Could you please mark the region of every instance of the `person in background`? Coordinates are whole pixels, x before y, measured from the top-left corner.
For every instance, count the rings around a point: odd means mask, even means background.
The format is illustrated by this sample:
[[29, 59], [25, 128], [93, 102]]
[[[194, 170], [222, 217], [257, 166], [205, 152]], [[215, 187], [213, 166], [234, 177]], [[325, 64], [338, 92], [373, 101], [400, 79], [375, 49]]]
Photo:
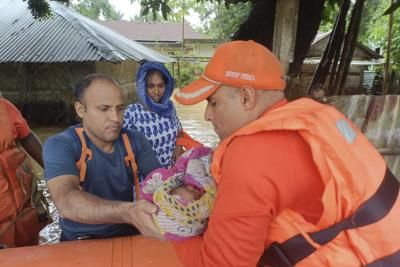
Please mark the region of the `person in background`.
[[182, 134], [182, 127], [178, 117], [173, 103], [170, 98], [172, 95], [174, 87], [174, 80], [170, 73], [162, 63], [156, 62], [145, 62], [140, 67], [136, 76], [136, 90], [138, 102], [129, 105], [125, 111], [123, 127], [127, 129], [134, 129], [139, 131], [144, 134], [149, 141], [161, 164], [165, 167], [171, 167], [176, 159], [183, 153], [183, 149], [181, 145], [177, 144], [177, 140]]
[[16, 107], [10, 102], [2, 97], [0, 92], [0, 197], [0, 246], [5, 247], [25, 246], [38, 244], [39, 232], [49, 221], [46, 212], [46, 207], [44, 202], [32, 203], [36, 198], [32, 197], [36, 188], [36, 179], [33, 174], [29, 160], [26, 155], [26, 153], [43, 168], [42, 151], [41, 142], [35, 134], [29, 127], [26, 121]]
[[47, 139], [44, 145], [43, 154], [45, 169], [45, 178], [52, 198], [60, 214], [61, 241], [133, 235], [140, 233], [149, 236], [160, 236], [158, 229], [152, 225], [152, 214], [157, 211], [156, 206], [139, 199], [139, 176], [145, 176], [153, 170], [161, 166], [148, 141], [143, 134], [135, 130], [128, 130], [122, 129], [122, 125], [125, 108], [122, 91], [118, 83], [109, 77], [101, 74], [90, 74], [78, 81], [75, 87], [75, 111], [82, 120], [82, 124], [70, 127], [65, 131]]
[[234, 41], [223, 44], [218, 47], [200, 79], [185, 87], [175, 94], [176, 100], [182, 104], [191, 105], [204, 100], [208, 101], [204, 116], [212, 124], [221, 141], [214, 152], [211, 166], [212, 174], [218, 186], [218, 194], [212, 210], [207, 228], [203, 235], [174, 244], [178, 255], [186, 266], [353, 266], [398, 266], [400, 257], [400, 239], [396, 231], [400, 223], [400, 211], [399, 182], [388, 168], [383, 158], [358, 128], [332, 106], [321, 104], [308, 98], [302, 98], [288, 103], [284, 96], [285, 80], [280, 62], [267, 48], [253, 41]]

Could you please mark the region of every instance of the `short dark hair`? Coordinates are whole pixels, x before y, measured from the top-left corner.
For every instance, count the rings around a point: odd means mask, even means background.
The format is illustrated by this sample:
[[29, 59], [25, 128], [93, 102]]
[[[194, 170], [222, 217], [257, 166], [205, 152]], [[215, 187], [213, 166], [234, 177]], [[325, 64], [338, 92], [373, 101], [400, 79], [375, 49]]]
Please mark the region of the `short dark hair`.
[[79, 80], [78, 81], [75, 85], [74, 88], [74, 95], [77, 101], [82, 102], [83, 100], [84, 94], [86, 90], [94, 80], [105, 80], [115, 84], [119, 87], [119, 83], [110, 77], [106, 75], [98, 73], [94, 73], [85, 76]]

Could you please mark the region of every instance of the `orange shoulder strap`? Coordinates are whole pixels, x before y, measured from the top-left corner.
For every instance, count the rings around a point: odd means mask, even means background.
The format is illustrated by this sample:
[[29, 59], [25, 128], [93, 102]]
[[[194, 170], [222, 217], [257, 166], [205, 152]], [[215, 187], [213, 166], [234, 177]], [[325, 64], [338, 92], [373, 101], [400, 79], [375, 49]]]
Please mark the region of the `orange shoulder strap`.
[[125, 148], [127, 152], [127, 156], [125, 156], [124, 160], [127, 167], [129, 165], [132, 169], [134, 181], [136, 201], [140, 199], [140, 187], [138, 175], [137, 170], [138, 170], [134, 154], [132, 150], [128, 135], [125, 133], [123, 133], [122, 136]]
[[[86, 172], [87, 166], [87, 160], [92, 160], [92, 152], [87, 146], [86, 141], [84, 137], [83, 132], [84, 131], [82, 127], [76, 127], [75, 130], [80, 140], [81, 144], [81, 154], [80, 158], [76, 163], [77, 167], [80, 171], [80, 182], [82, 183], [85, 179]], [[132, 150], [130, 142], [127, 133], [122, 134], [124, 144], [127, 154], [124, 159], [126, 166], [130, 166], [132, 169], [134, 180], [135, 191], [136, 195], [136, 199], [140, 199], [140, 186], [137, 171], [138, 170], [134, 154]]]
[[82, 183], [85, 179], [86, 172], [87, 166], [86, 161], [92, 159], [92, 152], [87, 146], [86, 141], [83, 134], [83, 128], [78, 126], [75, 130], [80, 140], [81, 144], [81, 154], [80, 159], [76, 162], [77, 168], [78, 168], [80, 172], [79, 177], [80, 175], [80, 182]]

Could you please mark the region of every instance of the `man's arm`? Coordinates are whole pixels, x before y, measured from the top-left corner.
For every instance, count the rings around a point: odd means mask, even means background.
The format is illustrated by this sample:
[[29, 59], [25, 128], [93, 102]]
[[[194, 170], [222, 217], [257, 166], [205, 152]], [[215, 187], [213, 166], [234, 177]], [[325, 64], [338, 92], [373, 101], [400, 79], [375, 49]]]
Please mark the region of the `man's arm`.
[[39, 139], [29, 127], [26, 121], [20, 112], [12, 103], [5, 99], [2, 99], [2, 102], [5, 106], [7, 110], [9, 116], [17, 135], [18, 140], [28, 154], [43, 168], [42, 149], [41, 143]]
[[145, 235], [159, 237], [159, 231], [152, 222], [151, 214], [156, 212], [156, 207], [149, 203], [141, 201], [136, 203], [107, 200], [83, 191], [79, 187], [79, 171], [76, 166], [75, 150], [78, 150], [75, 145], [74, 140], [69, 137], [68, 134], [63, 133], [58, 135], [48, 138], [44, 144], [43, 153], [45, 168], [45, 178], [52, 198], [62, 217], [78, 222], [99, 224], [106, 223], [126, 223], [135, 225], [141, 233]]
[[29, 131], [31, 132], [25, 137], [19, 140], [20, 143], [28, 154], [43, 168], [44, 166], [42, 156], [42, 147], [41, 143], [39, 139], [33, 131]]
[[48, 181], [48, 187], [53, 200], [59, 212], [61, 217], [78, 222], [92, 224], [124, 223], [134, 225], [143, 235], [155, 237], [160, 237], [159, 231], [154, 224], [151, 215], [157, 211], [157, 207], [145, 201], [138, 201], [134, 203], [128, 202], [106, 200], [81, 190], [79, 187], [79, 177], [72, 175], [64, 175], [55, 177]]

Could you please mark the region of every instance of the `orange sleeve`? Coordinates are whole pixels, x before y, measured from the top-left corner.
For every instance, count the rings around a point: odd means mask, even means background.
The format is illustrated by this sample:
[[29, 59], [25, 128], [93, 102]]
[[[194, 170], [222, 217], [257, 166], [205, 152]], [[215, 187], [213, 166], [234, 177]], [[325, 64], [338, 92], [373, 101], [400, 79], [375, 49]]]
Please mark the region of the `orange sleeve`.
[[8, 113], [10, 117], [10, 120], [13, 125], [13, 129], [15, 132], [17, 140], [18, 139], [22, 139], [28, 136], [30, 132], [30, 129], [26, 121], [23, 117], [19, 110], [10, 102], [7, 100], [3, 98], [2, 101], [7, 110]]
[[[322, 194], [323, 186], [312, 160], [309, 148], [297, 133], [277, 131], [236, 138], [227, 149], [223, 161], [221, 182], [218, 186], [218, 193], [208, 227], [203, 237], [197, 237], [184, 242], [175, 244], [176, 251], [185, 266], [255, 266], [265, 247], [269, 222], [282, 210], [288, 208], [297, 209], [298, 204], [305, 201], [316, 201]], [[304, 209], [310, 217], [319, 217], [322, 212], [318, 205], [312, 205], [312, 210]], [[298, 206], [301, 213], [307, 204], [303, 203], [303, 207]], [[309, 193], [313, 197], [302, 197], [298, 197]]]

